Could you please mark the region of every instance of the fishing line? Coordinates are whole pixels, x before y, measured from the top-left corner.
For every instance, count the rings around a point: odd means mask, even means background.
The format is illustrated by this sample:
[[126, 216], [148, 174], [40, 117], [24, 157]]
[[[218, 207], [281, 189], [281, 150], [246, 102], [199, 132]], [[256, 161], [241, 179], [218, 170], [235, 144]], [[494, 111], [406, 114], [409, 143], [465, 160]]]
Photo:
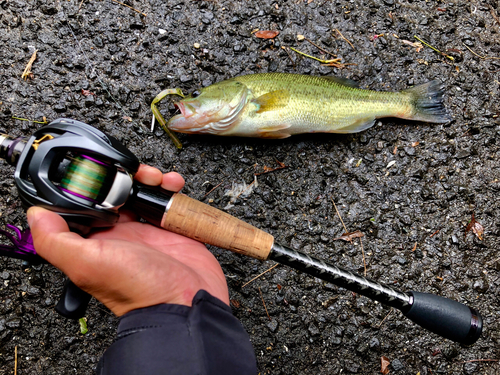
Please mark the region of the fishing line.
[[59, 188], [65, 192], [92, 202], [97, 203], [103, 200], [107, 191], [109, 191], [111, 184], [108, 172], [110, 165], [86, 155], [78, 155], [71, 159], [71, 163], [67, 167], [65, 175], [62, 177]]

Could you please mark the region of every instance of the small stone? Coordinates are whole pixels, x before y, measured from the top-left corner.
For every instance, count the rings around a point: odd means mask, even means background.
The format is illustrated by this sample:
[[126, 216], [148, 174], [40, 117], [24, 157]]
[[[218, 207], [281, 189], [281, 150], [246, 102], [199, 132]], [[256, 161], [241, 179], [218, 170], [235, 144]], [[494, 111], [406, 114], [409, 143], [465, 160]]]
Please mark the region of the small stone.
[[369, 344], [365, 341], [364, 341], [357, 347], [356, 351], [361, 354], [363, 354], [367, 352], [369, 348]]
[[21, 324], [21, 320], [18, 318], [10, 318], [5, 324], [8, 328], [17, 329], [15, 328], [20, 328]]
[[191, 82], [193, 78], [192, 77], [192, 76], [184, 74], [180, 76], [180, 81], [183, 83]]
[[335, 172], [332, 168], [326, 167], [327, 168], [323, 168], [323, 172], [325, 176], [330, 177], [335, 176]]
[[164, 29], [160, 29], [162, 28], [158, 29], [159, 34], [162, 35], [166, 33], [166, 30]]
[[56, 104], [53, 108], [57, 113], [61, 113], [66, 111], [66, 106], [64, 104], [60, 103], [61, 104]]
[[395, 372], [400, 371], [404, 369], [405, 367], [402, 362], [398, 359], [396, 359], [392, 361], [391, 364]]
[[477, 362], [468, 362], [463, 365], [464, 372], [465, 374], [470, 375], [475, 374], [477, 369]]
[[10, 277], [10, 273], [6, 271], [3, 271], [0, 275], [0, 277], [4, 280], [8, 280]]
[[275, 332], [278, 327], [278, 323], [274, 318], [272, 321], [267, 324], [267, 327], [272, 331], [270, 332]]
[[94, 96], [92, 95], [90, 95], [86, 97], [84, 103], [85, 103], [85, 107], [89, 108], [93, 106], [95, 102]]
[[378, 349], [380, 346], [380, 341], [375, 337], [374, 337], [370, 340], [369, 345], [370, 349]]
[[358, 373], [360, 366], [359, 364], [351, 361], [346, 360], [344, 363], [344, 366], [347, 372], [348, 371], [350, 373]]
[[475, 281], [473, 287], [474, 289], [480, 293], [485, 293], [489, 288], [489, 284], [482, 279], [478, 279], [480, 280]]
[[199, 49], [201, 47], [199, 43], [194, 43], [193, 46], [194, 48]]
[[40, 294], [40, 290], [38, 288], [31, 286], [29, 288], [28, 286], [27, 294], [31, 296], [36, 296]]
[[304, 40], [305, 38], [305, 36], [300, 34], [297, 35], [297, 40], [300, 41]]
[[342, 341], [343, 340], [339, 337], [334, 337], [329, 341], [334, 345], [340, 345]]
[[321, 333], [320, 332], [318, 328], [315, 324], [312, 323], [308, 328], [308, 330], [312, 337], [313, 336], [317, 336]]

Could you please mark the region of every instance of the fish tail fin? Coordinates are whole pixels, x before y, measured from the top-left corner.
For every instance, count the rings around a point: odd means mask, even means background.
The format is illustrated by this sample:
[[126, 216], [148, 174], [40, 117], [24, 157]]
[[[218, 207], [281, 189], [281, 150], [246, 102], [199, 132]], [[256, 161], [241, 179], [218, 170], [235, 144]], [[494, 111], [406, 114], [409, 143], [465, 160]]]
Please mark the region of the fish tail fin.
[[403, 91], [403, 93], [409, 96], [413, 107], [413, 113], [408, 119], [433, 123], [445, 123], [451, 120], [451, 117], [449, 116], [443, 103], [443, 91], [441, 86], [441, 82], [436, 80], [428, 82]]

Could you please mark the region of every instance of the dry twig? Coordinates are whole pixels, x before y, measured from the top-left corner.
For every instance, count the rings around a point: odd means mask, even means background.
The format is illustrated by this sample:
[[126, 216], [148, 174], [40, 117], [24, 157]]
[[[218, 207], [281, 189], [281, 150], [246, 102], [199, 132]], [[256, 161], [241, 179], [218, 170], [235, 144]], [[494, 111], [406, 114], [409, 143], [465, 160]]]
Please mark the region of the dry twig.
[[382, 327], [381, 326], [384, 322], [391, 314], [393, 312], [393, 308], [391, 308], [391, 310], [389, 312], [379, 324], [377, 327], [378, 328]]
[[249, 281], [243, 285], [242, 285], [241, 289], [242, 288], [249, 284], [260, 277], [266, 273], [270, 271], [279, 265], [279, 263], [277, 263], [265, 271], [253, 278]]
[[254, 173], [254, 176], [257, 176], [268, 173], [283, 169], [288, 168], [288, 166], [276, 159], [276, 161], [279, 165], [279, 167], [273, 168], [269, 168], [271, 167], [264, 166], [264, 171], [259, 173]]
[[48, 120], [47, 122], [44, 116], [44, 121], [39, 121], [23, 118], [13, 116], [10, 118], [22, 121], [27, 121], [39, 124], [48, 124]]
[[343, 39], [354, 49], [355, 49], [353, 45], [348, 39], [344, 37], [342, 33], [337, 29], [335, 29], [342, 39]]
[[495, 11], [495, 10], [492, 5], [489, 5], [490, 9], [490, 12], [493, 18], [500, 24], [500, 20]]
[[291, 55], [288, 50], [285, 46], [282, 46], [282, 49], [285, 50], [285, 51], [287, 54], [289, 58], [292, 63], [293, 68], [295, 69], [296, 67], [294, 60], [292, 59]]
[[335, 58], [338, 56], [332, 53], [327, 51], [316, 44], [307, 38], [305, 38], [305, 40], [317, 48], [324, 53], [329, 55]]
[[365, 278], [367, 276], [367, 272], [365, 256], [364, 248], [362, 243], [362, 239], [360, 236], [360, 243], [362, 251], [363, 262], [364, 268], [364, 274]]
[[466, 45], [464, 44], [465, 47], [473, 54], [478, 57], [482, 59], [500, 59], [500, 57], [494, 57], [482, 56], [473, 51], [473, 50]]
[[223, 179], [219, 184], [214, 187], [208, 192], [202, 197], [204, 198], [208, 196], [208, 195], [221, 185], [224, 181]]
[[341, 63], [340, 62], [341, 59], [339, 58], [326, 60], [317, 58], [300, 51], [292, 47], [289, 47], [290, 49], [299, 54], [317, 61], [323, 64], [325, 64], [329, 66], [334, 66], [340, 68], [344, 67], [345, 65]]
[[440, 229], [437, 229], [436, 231], [429, 236], [429, 238], [431, 238], [437, 234], [439, 233]]
[[345, 233], [348, 233], [348, 231], [342, 219], [340, 214], [334, 201], [332, 197], [330, 197], [334, 206], [338, 216], [344, 228]]
[[270, 315], [269, 314], [264, 300], [263, 295], [261, 291], [260, 287], [258, 287], [259, 292], [263, 303], [263, 305], [265, 309], [267, 315], [270, 321], [271, 321]]
[[450, 56], [445, 53], [440, 51], [436, 48], [424, 41], [415, 35], [414, 38], [418, 40], [421, 43], [435, 51], [445, 57], [453, 61], [455, 60], [454, 57]]
[[15, 356], [14, 371], [14, 375], [17, 375], [17, 368], [18, 364], [17, 355], [17, 344], [15, 347]]
[[500, 359], [472, 359], [474, 360], [470, 360], [459, 362], [456, 363], [463, 364], [473, 362], [500, 362]]
[[32, 75], [31, 68], [33, 63], [36, 59], [37, 53], [38, 50], [35, 50], [32, 55], [22, 74], [21, 78], [25, 80]]
[[134, 11], [137, 12], [146, 17], [147, 15], [144, 13], [128, 5], [123, 3], [116, 0], [111, 0], [114, 2], [129, 8]]

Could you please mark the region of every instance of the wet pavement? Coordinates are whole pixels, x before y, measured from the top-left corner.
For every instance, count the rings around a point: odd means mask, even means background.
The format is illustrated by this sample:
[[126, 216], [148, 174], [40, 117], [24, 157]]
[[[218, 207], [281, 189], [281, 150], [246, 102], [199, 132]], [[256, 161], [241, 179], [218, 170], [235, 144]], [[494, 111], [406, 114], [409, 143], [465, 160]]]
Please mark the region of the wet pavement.
[[[67, 117], [86, 122], [118, 138], [144, 162], [166, 171], [176, 170], [186, 178], [184, 193], [222, 210], [228, 205], [233, 184], [252, 183], [255, 174], [283, 163], [288, 167], [257, 176], [258, 184], [246, 198], [241, 196], [225, 211], [271, 233], [280, 243], [361, 273], [371, 278], [404, 291], [414, 290], [449, 297], [477, 308], [484, 317], [485, 333], [473, 347], [462, 347], [419, 328], [395, 310], [280, 265], [249, 284], [244, 284], [275, 264], [246, 258], [215, 248], [210, 248], [221, 262], [229, 284], [233, 310], [250, 334], [261, 374], [380, 374], [382, 356], [389, 358], [391, 374], [497, 374], [500, 370], [498, 362], [473, 360], [500, 358], [499, 255], [500, 216], [497, 195], [500, 188], [499, 148], [500, 26], [498, 1], [402, 1], [364, 2], [332, 1], [175, 1], [125, 2], [145, 15], [112, 1], [0, 1], [0, 131], [16, 136], [28, 136], [41, 126], [36, 122], [16, 120], [13, 116], [38, 121]], [[159, 127], [151, 134], [150, 102], [161, 89], [179, 87], [186, 93], [236, 75], [261, 72], [285, 72], [318, 75], [335, 75], [358, 81], [363, 89], [398, 91], [436, 78], [444, 83], [445, 104], [454, 120], [441, 126], [386, 118], [364, 133], [349, 135], [301, 135], [282, 140], [270, 140], [180, 135], [184, 148], [178, 151]], [[64, 275], [50, 266], [23, 266], [20, 261], [0, 258], [0, 373], [14, 374], [14, 347], [18, 350], [18, 374], [92, 374], [99, 358], [114, 336], [117, 320], [104, 306], [93, 300], [87, 314], [89, 333], [80, 335], [78, 323], [61, 318], [52, 310], [63, 288]], [[13, 167], [0, 163], [0, 223], [27, 226], [13, 180]], [[326, 66], [290, 51], [289, 46], [324, 60], [331, 58], [324, 50], [338, 56], [343, 66]], [[361, 231], [366, 236], [351, 243], [336, 239], [345, 231], [333, 204], [334, 201], [348, 231]], [[466, 228], [472, 216], [485, 228], [482, 241]], [[280, 31], [274, 40], [259, 39], [251, 33], [258, 29]], [[20, 77], [35, 49], [38, 53], [27, 81]], [[160, 105], [166, 118], [176, 113], [169, 99]], [[443, 53], [417, 43], [417, 36]]]

